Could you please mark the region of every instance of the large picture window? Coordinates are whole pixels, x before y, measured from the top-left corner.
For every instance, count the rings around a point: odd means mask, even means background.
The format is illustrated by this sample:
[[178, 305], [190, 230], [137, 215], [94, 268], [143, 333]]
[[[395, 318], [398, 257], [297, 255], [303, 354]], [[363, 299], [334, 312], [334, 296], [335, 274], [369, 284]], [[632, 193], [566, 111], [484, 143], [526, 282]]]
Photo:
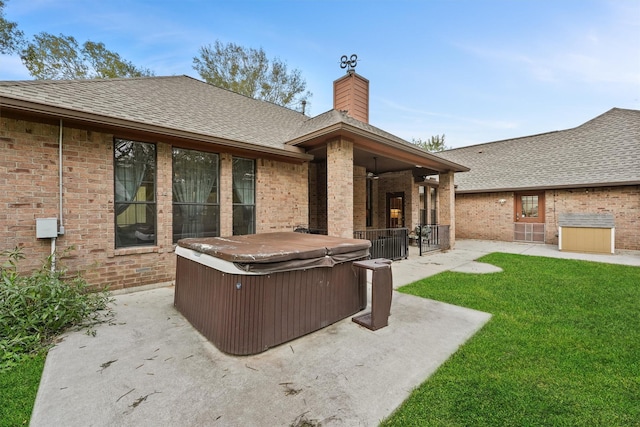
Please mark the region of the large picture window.
[[180, 238], [197, 237], [214, 237], [219, 235], [219, 158], [217, 154], [173, 147], [173, 240], [175, 244]]
[[252, 159], [233, 158], [233, 184], [233, 235], [255, 234], [255, 163]]
[[115, 220], [116, 224], [115, 231], [116, 248], [156, 244], [156, 146], [152, 144], [122, 139], [114, 139], [114, 168]]

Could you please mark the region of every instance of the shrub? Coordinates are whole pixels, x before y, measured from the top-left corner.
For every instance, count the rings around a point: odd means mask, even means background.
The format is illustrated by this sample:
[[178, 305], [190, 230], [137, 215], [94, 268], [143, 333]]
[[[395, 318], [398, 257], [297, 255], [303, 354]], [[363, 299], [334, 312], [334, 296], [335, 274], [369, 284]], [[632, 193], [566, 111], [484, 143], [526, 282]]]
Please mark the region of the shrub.
[[2, 251], [0, 256], [6, 260], [0, 267], [0, 370], [11, 368], [25, 356], [46, 349], [56, 335], [71, 327], [87, 328], [87, 333], [95, 334], [94, 325], [106, 321], [113, 314], [107, 308], [110, 298], [108, 290], [91, 293], [86, 282], [81, 276], [67, 277], [65, 268], [51, 271], [52, 256], [48, 257], [43, 266], [29, 275], [18, 274], [18, 262], [25, 257], [18, 248], [10, 251]]

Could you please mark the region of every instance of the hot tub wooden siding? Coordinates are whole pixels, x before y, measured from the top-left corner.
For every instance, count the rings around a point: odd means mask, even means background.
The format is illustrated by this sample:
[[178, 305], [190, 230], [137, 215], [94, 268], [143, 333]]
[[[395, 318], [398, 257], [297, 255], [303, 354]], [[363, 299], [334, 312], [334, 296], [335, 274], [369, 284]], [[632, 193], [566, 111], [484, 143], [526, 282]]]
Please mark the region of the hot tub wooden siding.
[[225, 273], [185, 258], [177, 256], [176, 282], [174, 302], [176, 307], [190, 322], [198, 330], [220, 350], [233, 355], [245, 355], [254, 354], [322, 328], [354, 314], [366, 308], [366, 272], [352, 266], [352, 262], [346, 262], [330, 267], [280, 272], [263, 275], [249, 275]]

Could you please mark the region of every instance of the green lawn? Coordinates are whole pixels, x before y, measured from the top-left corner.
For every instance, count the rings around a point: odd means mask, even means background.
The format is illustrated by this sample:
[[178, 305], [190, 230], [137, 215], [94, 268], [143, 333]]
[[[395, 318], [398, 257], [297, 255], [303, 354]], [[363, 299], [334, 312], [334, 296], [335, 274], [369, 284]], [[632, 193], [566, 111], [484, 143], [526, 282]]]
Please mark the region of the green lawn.
[[40, 354], [24, 358], [14, 367], [4, 371], [0, 371], [0, 427], [27, 426], [32, 412], [45, 360], [45, 351]]
[[495, 253], [478, 260], [502, 267], [504, 272], [486, 275], [446, 272], [401, 288], [403, 292], [492, 313], [492, 319], [430, 378], [417, 389], [391, 417], [383, 422], [385, 426], [640, 426], [640, 268], [580, 261]]
[[[640, 268], [578, 261], [493, 253], [479, 260], [502, 267], [505, 272], [487, 275], [476, 275], [446, 272], [401, 288], [403, 292], [480, 310], [494, 314], [489, 323], [458, 351], [427, 381], [414, 391], [408, 400], [382, 426], [640, 426]], [[25, 359], [16, 367], [0, 373], [0, 426], [16, 426], [28, 424], [44, 363], [45, 355]]]

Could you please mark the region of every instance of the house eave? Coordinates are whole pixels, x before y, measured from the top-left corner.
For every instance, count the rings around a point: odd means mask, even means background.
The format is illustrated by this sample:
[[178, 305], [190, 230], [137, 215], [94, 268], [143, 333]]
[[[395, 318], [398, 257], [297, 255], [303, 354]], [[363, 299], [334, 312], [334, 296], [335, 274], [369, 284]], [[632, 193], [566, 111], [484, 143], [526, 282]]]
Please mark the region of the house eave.
[[408, 144], [404, 144], [346, 123], [340, 122], [315, 131], [287, 142], [287, 145], [302, 147], [309, 149], [316, 148], [337, 137], [344, 137], [354, 142], [354, 146], [376, 154], [385, 155], [393, 154], [397, 158], [419, 167], [442, 172], [448, 171], [459, 172], [468, 172], [470, 168], [447, 160]]
[[482, 189], [474, 189], [468, 190], [460, 189], [456, 189], [456, 194], [474, 194], [487, 193], [510, 192], [542, 191], [550, 190], [592, 188], [608, 187], [629, 186], [640, 185], [640, 180], [638, 181], [603, 182], [582, 183], [555, 185], [527, 186], [519, 187], [488, 188]]
[[145, 133], [188, 141], [209, 143], [230, 148], [239, 151], [251, 152], [257, 154], [266, 154], [272, 157], [285, 158], [299, 162], [307, 162], [313, 159], [312, 155], [305, 153], [303, 149], [284, 144], [282, 149], [212, 136], [188, 131], [129, 120], [58, 107], [6, 97], [0, 97], [0, 109], [4, 108], [21, 113], [49, 117], [104, 128], [124, 131]]

